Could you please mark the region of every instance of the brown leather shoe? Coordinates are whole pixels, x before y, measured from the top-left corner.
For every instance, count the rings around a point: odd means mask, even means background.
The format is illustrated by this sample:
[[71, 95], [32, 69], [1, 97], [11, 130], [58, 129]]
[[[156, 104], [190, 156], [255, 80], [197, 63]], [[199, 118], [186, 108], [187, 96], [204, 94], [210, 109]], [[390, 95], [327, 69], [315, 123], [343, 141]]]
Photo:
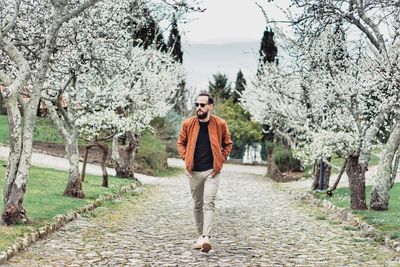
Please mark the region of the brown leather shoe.
[[208, 236], [206, 236], [203, 238], [203, 242], [201, 247], [201, 251], [207, 253], [211, 250], [212, 247]]

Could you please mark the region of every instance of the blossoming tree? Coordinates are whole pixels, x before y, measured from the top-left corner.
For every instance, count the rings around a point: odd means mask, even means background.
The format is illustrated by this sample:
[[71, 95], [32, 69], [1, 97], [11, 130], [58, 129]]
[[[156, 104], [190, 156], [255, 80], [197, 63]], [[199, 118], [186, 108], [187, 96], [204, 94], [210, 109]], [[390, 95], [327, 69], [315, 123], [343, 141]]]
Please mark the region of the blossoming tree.
[[[381, 43], [381, 34], [373, 27], [366, 10], [359, 9], [353, 14], [365, 23], [349, 17], [347, 12], [340, 13], [340, 3], [347, 1], [317, 1], [292, 1], [304, 12], [299, 17], [293, 18], [295, 37], [285, 39], [289, 54], [295, 59], [284, 66], [264, 66], [268, 69], [247, 88], [243, 95], [243, 104], [260, 122], [272, 124], [277, 131], [290, 140], [299, 157], [310, 160], [321, 158], [326, 160], [334, 153], [339, 153], [347, 159], [346, 171], [349, 178], [351, 193], [351, 209], [365, 209], [365, 173], [367, 169], [372, 144], [377, 141], [376, 136], [391, 112], [398, 112], [399, 106], [398, 62], [392, 59], [398, 57], [398, 44]], [[340, 24], [348, 31], [360, 31], [361, 40], [366, 34], [365, 43], [357, 43], [341, 36], [331, 34], [332, 26]], [[391, 11], [385, 18], [390, 21], [397, 17], [392, 14], [398, 14], [398, 8], [390, 6]], [[368, 30], [362, 27], [363, 23], [372, 26]], [[342, 49], [337, 50], [337, 43], [342, 43]], [[356, 8], [355, 1], [348, 1], [353, 4], [352, 8]], [[388, 130], [395, 133], [389, 126]], [[309, 12], [315, 12], [311, 17]], [[332, 7], [327, 11], [326, 6]]]
[[[58, 0], [46, 1], [34, 1], [19, 0], [15, 1], [1, 1], [0, 6], [0, 55], [1, 61], [0, 80], [5, 87], [2, 94], [6, 104], [10, 133], [10, 152], [7, 167], [4, 190], [4, 206], [2, 214], [2, 221], [7, 224], [14, 224], [20, 221], [27, 221], [26, 211], [22, 205], [28, 179], [28, 174], [31, 163], [32, 143], [33, 132], [35, 125], [36, 112], [42, 88], [46, 78], [49, 68], [50, 59], [54, 51], [54, 47], [60, 31], [67, 22], [78, 16], [85, 10], [96, 4], [100, 0], [74, 1], [62, 1]], [[22, 93], [29, 95], [30, 100], [26, 105], [22, 99]], [[18, 107], [22, 106], [22, 112]]]
[[[76, 162], [78, 162], [76, 125], [84, 120], [73, 116], [74, 112], [84, 110], [83, 92], [88, 96], [102, 92], [100, 86], [108, 86], [107, 91], [111, 94], [111, 88], [132, 88], [137, 84], [154, 85], [156, 90], [161, 84], [149, 81], [156, 77], [165, 79], [165, 72], [171, 73], [170, 79], [162, 85], [170, 86], [173, 78], [182, 74], [181, 67], [170, 63], [168, 55], [153, 51], [145, 52], [128, 44], [127, 35], [121, 34], [121, 27], [132, 27], [126, 17], [120, 20], [118, 25], [115, 21], [118, 8], [129, 11], [130, 5], [129, 1], [88, 0], [64, 1], [57, 0], [41, 1], [16, 0], [18, 1], [1, 1], [0, 6], [0, 82], [6, 87], [1, 93], [7, 105], [10, 134], [10, 154], [7, 166], [6, 180], [4, 190], [4, 207], [1, 220], [7, 224], [14, 224], [20, 221], [27, 221], [26, 212], [22, 205], [27, 183], [32, 151], [32, 134], [35, 126], [36, 112], [40, 97], [44, 96], [52, 117], [61, 131], [65, 141], [67, 153], [70, 157], [70, 175], [65, 194], [79, 197], [83, 196]], [[70, 107], [65, 111], [60, 105], [57, 110], [53, 105], [64, 93], [69, 94]], [[190, 9], [186, 2], [161, 0], [158, 5], [162, 4]], [[140, 97], [131, 99], [131, 107], [145, 99], [146, 103], [154, 103], [143, 94], [135, 92]], [[142, 65], [138, 68], [130, 70], [129, 66], [136, 67], [132, 61], [140, 58]], [[128, 78], [121, 80], [111, 79], [113, 74], [120, 79], [125, 69]], [[165, 93], [155, 94], [153, 90], [149, 97], [161, 98]], [[26, 105], [22, 100], [22, 94], [28, 95], [30, 100]], [[145, 115], [143, 121], [141, 116], [139, 125], [144, 125], [148, 119]], [[97, 8], [89, 9], [101, 2], [103, 10]], [[76, 89], [85, 86], [85, 90], [81, 92]], [[142, 104], [134, 107], [146, 109]], [[122, 66], [116, 66], [118, 58]], [[114, 118], [124, 117], [119, 113]], [[105, 108], [101, 103], [98, 108]], [[117, 97], [111, 99], [118, 102]], [[97, 48], [89, 52], [92, 47]], [[110, 60], [107, 56], [114, 56]], [[95, 71], [96, 67], [103, 67]], [[91, 102], [97, 98], [92, 97]]]
[[[49, 74], [49, 78], [46, 84], [46, 104], [49, 108], [51, 116], [62, 133], [66, 147], [67, 154], [70, 161], [70, 174], [69, 181], [64, 194], [77, 197], [84, 196], [80, 185], [79, 164], [79, 156], [77, 148], [77, 141], [79, 136], [92, 141], [101, 139], [114, 138], [113, 153], [113, 159], [116, 165], [117, 175], [124, 177], [133, 177], [133, 165], [134, 155], [138, 145], [137, 135], [146, 127], [154, 116], [164, 115], [169, 107], [166, 102], [167, 98], [177, 89], [178, 80], [184, 76], [182, 65], [174, 62], [170, 55], [157, 50], [156, 46], [145, 48], [141, 46], [133, 45], [136, 40], [132, 39], [132, 25], [138, 25], [136, 13], [130, 12], [132, 1], [113, 1], [102, 3], [70, 23], [60, 43], [55, 66]], [[59, 105], [58, 99], [63, 95], [68, 98], [69, 106], [67, 112], [61, 108], [55, 109], [54, 105]], [[117, 145], [123, 136], [126, 141], [121, 145]], [[114, 17], [117, 12], [124, 20]], [[103, 185], [108, 185], [103, 180]], [[138, 4], [136, 8], [142, 7]]]

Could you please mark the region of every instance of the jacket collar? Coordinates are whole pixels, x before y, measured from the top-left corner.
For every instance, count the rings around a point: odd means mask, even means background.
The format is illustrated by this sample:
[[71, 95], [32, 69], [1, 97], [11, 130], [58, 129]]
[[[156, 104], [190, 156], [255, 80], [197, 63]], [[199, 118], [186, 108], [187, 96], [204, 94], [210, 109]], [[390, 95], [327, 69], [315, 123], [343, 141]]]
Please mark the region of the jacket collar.
[[[214, 115], [210, 114], [209, 124], [208, 124], [209, 126], [214, 124], [215, 119]], [[200, 125], [199, 120], [197, 117], [198, 116], [194, 116], [196, 123], [196, 125], [200, 126], [198, 125]]]

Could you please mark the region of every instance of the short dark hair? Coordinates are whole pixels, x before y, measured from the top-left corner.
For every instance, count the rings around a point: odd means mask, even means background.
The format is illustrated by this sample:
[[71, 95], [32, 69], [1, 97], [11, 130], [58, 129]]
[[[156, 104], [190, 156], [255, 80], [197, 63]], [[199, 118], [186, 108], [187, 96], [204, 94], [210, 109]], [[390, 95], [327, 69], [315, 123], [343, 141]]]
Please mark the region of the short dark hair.
[[197, 97], [203, 96], [207, 96], [208, 98], [208, 104], [213, 104], [214, 101], [213, 100], [212, 96], [207, 92], [200, 92], [198, 96]]

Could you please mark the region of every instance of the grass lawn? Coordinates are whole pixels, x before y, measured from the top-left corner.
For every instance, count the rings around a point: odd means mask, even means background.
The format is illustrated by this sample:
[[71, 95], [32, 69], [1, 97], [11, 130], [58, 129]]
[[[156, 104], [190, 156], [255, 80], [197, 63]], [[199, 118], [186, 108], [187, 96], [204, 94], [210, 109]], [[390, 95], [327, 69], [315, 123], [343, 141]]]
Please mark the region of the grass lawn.
[[[34, 141], [46, 142], [59, 143], [63, 143], [63, 140], [60, 134], [49, 117], [41, 118], [43, 117], [38, 117], [36, 121], [36, 126], [34, 132]], [[0, 143], [9, 144], [8, 127], [8, 123], [7, 116], [4, 115], [0, 115]]]
[[[372, 151], [369, 163], [369, 167], [379, 165], [380, 158], [378, 155], [383, 152], [381, 147], [376, 147], [372, 149]], [[331, 163], [335, 166], [339, 168], [343, 166], [345, 159], [336, 155], [334, 155], [331, 160]], [[310, 178], [312, 175], [312, 168], [313, 168], [312, 164], [310, 164], [305, 166], [305, 172], [304, 170], [305, 177]], [[337, 174], [340, 172], [336, 168], [332, 168], [332, 174]]]
[[[400, 183], [396, 183], [394, 187], [391, 189], [390, 194], [389, 211], [374, 211], [370, 210], [360, 211], [352, 211], [353, 213], [358, 215], [362, 217], [364, 221], [378, 229], [382, 231], [386, 235], [388, 235], [392, 238], [400, 238]], [[325, 197], [330, 201], [336, 206], [344, 208], [349, 208], [350, 204], [350, 192], [349, 188], [340, 188], [334, 191], [334, 195], [332, 197], [328, 197], [324, 194], [319, 195]], [[367, 186], [366, 191], [367, 205], [370, 201], [371, 191], [371, 186]]]
[[[379, 164], [380, 159], [381, 158], [377, 155], [380, 154], [382, 151], [378, 149], [373, 149], [371, 155], [370, 160], [368, 165], [371, 167], [371, 166], [375, 166]], [[340, 168], [343, 166], [345, 159], [337, 156], [335, 155], [332, 159], [331, 163], [335, 166], [336, 166]], [[332, 168], [332, 173], [336, 174], [340, 172], [337, 169], [333, 168]]]
[[8, 143], [8, 138], [9, 140], [8, 133], [8, 125], [7, 116], [3, 115], [0, 115], [0, 143]]
[[[66, 197], [62, 195], [66, 185], [68, 177], [68, 173], [63, 171], [35, 167], [31, 167], [27, 190], [24, 201], [24, 206], [27, 211], [28, 218], [32, 221], [27, 225], [19, 225], [11, 227], [0, 226], [0, 251], [6, 248], [18, 237], [29, 231], [40, 227], [51, 221], [54, 216], [67, 213], [68, 212], [84, 206], [92, 202], [99, 196], [103, 194], [108, 194], [117, 192], [119, 188], [132, 182], [132, 180], [109, 177], [109, 188], [105, 188], [101, 186], [102, 178], [98, 176], [87, 175], [82, 187], [87, 198], [83, 199], [77, 199]], [[0, 177], [4, 178], [5, 174], [4, 161], [0, 161]], [[3, 192], [4, 183], [4, 179], [0, 179], [0, 188]], [[0, 209], [3, 210], [3, 200], [0, 203]]]

